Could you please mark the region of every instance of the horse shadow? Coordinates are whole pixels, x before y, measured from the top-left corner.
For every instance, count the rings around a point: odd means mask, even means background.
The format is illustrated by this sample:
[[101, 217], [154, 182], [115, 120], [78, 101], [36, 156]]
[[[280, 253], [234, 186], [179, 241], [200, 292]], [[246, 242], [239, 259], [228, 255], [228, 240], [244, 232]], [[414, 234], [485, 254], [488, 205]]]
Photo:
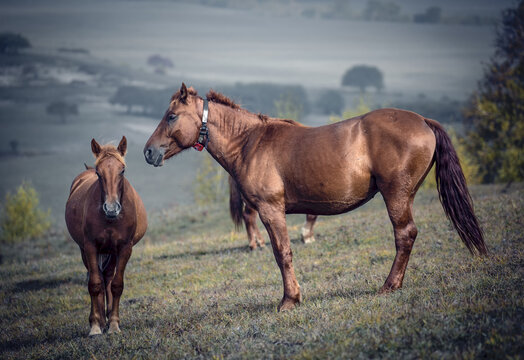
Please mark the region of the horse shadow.
[[[71, 341], [85, 337], [82, 327], [76, 324], [68, 324], [63, 327], [61, 331], [55, 333], [51, 332], [46, 335], [45, 342], [47, 346], [53, 346], [53, 344], [60, 342]], [[22, 349], [42, 345], [42, 340], [32, 335], [23, 334], [23, 335], [17, 337], [15, 336], [5, 340], [0, 341], [0, 348], [3, 351], [19, 351]]]
[[12, 291], [17, 293], [21, 292], [32, 291], [37, 291], [45, 289], [55, 289], [63, 285], [68, 284], [75, 284], [84, 286], [85, 284], [81, 278], [72, 277], [74, 278], [61, 278], [39, 279], [33, 279], [21, 281], [15, 284]]
[[163, 260], [178, 259], [190, 257], [196, 257], [212, 255], [222, 255], [242, 253], [250, 253], [255, 251], [250, 250], [247, 245], [238, 246], [229, 248], [214, 249], [208, 250], [199, 250], [180, 253], [174, 254], [166, 254], [155, 256], [154, 257], [155, 260]]

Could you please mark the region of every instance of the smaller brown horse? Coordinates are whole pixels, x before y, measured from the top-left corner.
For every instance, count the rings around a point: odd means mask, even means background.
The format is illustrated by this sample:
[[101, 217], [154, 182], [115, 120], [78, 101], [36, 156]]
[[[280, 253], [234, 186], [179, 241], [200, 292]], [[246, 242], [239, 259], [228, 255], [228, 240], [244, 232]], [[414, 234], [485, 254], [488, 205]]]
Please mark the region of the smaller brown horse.
[[[241, 227], [242, 223], [242, 219], [244, 221], [248, 237], [249, 245], [250, 249], [253, 250], [258, 246], [261, 248], [265, 247], [265, 242], [256, 224], [256, 220], [258, 212], [243, 199], [239, 189], [232, 177], [229, 177], [230, 193], [230, 211], [231, 217], [237, 229]], [[315, 241], [314, 233], [313, 229], [316, 223], [317, 215], [306, 214], [306, 220], [301, 229], [301, 239], [303, 243], [307, 244]]]
[[91, 298], [91, 310], [89, 318], [91, 329], [89, 335], [92, 336], [101, 334], [106, 325], [106, 315], [109, 321], [108, 333], [120, 332], [119, 323], [119, 304], [124, 285], [124, 271], [132, 252], [132, 247], [144, 236], [147, 226], [147, 215], [141, 199], [124, 176], [127, 140], [123, 136], [117, 148], [111, 145], [100, 146], [93, 138], [91, 143], [92, 151], [96, 159], [95, 168], [88, 168], [75, 178], [71, 186], [69, 198], [66, 205], [65, 218], [69, 233], [80, 249], [83, 262], [88, 271], [88, 288]]

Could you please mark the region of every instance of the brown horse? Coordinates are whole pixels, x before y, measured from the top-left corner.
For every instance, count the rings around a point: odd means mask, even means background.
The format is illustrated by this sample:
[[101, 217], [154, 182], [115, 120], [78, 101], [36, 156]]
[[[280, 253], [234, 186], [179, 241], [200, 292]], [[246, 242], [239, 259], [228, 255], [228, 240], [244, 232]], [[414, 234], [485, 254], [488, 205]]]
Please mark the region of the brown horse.
[[[243, 219], [248, 236], [249, 246], [252, 251], [258, 247], [256, 246], [265, 247], [265, 242], [256, 224], [256, 219], [258, 212], [254, 208], [244, 201], [238, 187], [232, 177], [229, 177], [230, 193], [230, 215], [237, 229], [241, 227]], [[306, 217], [306, 221], [301, 229], [301, 239], [303, 243], [311, 243], [315, 241], [313, 229], [316, 223], [317, 215], [308, 214]]]
[[289, 239], [286, 228], [285, 213], [303, 213], [321, 215], [331, 215], [347, 212], [367, 202], [378, 192], [382, 194], [394, 231], [396, 254], [390, 273], [381, 289], [381, 293], [392, 291], [401, 287], [409, 258], [417, 233], [412, 214], [412, 207], [415, 194], [431, 167], [436, 162], [436, 176], [440, 199], [444, 209], [468, 249], [473, 253], [487, 254], [486, 248], [458, 158], [448, 135], [439, 123], [408, 111], [396, 109], [383, 109], [330, 125], [312, 128], [290, 120], [273, 119], [244, 110], [223, 95], [210, 91], [205, 101], [192, 89], [183, 85], [172, 98], [168, 110], [145, 146], [144, 153], [147, 162], [155, 166], [161, 166], [165, 160], [192, 146], [206, 146], [208, 151], [235, 180], [245, 200], [257, 211], [269, 234], [275, 257], [283, 278], [284, 294], [278, 310], [292, 309], [301, 299], [300, 288], [295, 276]]
[[147, 216], [141, 199], [124, 176], [125, 166], [124, 156], [128, 145], [124, 136], [116, 149], [113, 145], [100, 146], [93, 138], [91, 143], [92, 151], [96, 159], [95, 168], [88, 168], [74, 179], [66, 206], [65, 216], [67, 227], [74, 241], [78, 244], [84, 264], [88, 271], [88, 288], [91, 299], [91, 310], [89, 318], [91, 329], [89, 335], [100, 335], [106, 324], [106, 315], [109, 321], [108, 333], [119, 332], [119, 304], [124, 285], [124, 271], [132, 252], [132, 247], [144, 236], [147, 226]]

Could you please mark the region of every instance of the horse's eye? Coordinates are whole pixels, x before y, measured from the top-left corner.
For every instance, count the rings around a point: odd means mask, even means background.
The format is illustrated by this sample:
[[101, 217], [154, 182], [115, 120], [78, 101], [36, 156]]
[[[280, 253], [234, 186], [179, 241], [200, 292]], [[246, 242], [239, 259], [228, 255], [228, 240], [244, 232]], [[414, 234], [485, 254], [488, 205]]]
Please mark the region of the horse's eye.
[[169, 114], [168, 118], [169, 122], [171, 122], [175, 121], [178, 117], [179, 116], [172, 113], [170, 114]]
[[122, 170], [120, 174], [121, 175], [123, 175], [125, 172], [125, 168], [123, 169]]

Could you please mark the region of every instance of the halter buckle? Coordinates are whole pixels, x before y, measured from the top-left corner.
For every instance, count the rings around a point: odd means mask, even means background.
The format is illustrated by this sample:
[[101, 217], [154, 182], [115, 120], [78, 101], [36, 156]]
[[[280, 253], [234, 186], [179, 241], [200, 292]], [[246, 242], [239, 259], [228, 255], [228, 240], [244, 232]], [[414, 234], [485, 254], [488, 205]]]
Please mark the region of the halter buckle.
[[205, 148], [207, 148], [207, 144], [209, 140], [209, 135], [207, 126], [208, 108], [208, 100], [204, 98], [203, 110], [202, 121], [202, 125], [199, 133], [199, 137], [197, 142], [193, 145], [193, 148], [198, 151], [201, 151]]

